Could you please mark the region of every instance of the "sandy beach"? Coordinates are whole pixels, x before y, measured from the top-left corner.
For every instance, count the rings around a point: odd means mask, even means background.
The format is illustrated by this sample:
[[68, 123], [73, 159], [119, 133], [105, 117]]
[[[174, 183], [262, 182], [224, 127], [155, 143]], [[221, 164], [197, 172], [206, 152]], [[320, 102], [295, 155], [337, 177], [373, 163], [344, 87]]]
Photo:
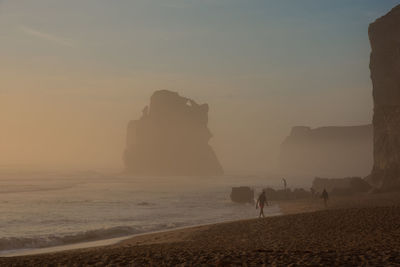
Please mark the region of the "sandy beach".
[[329, 209], [323, 209], [319, 200], [290, 201], [281, 203], [282, 209], [289, 214], [267, 218], [237, 221], [144, 235], [129, 239], [115, 245], [28, 256], [0, 258], [0, 266], [177, 266], [218, 266], [303, 265], [339, 266], [348, 265], [395, 265], [400, 263], [400, 210], [398, 194], [378, 194], [332, 199]]

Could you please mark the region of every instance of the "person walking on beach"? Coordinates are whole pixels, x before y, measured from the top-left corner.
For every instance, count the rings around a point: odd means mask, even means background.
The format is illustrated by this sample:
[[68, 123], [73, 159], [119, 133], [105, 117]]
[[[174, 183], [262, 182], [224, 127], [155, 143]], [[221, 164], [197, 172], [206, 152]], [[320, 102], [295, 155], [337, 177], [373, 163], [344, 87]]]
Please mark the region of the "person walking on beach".
[[259, 197], [258, 197], [256, 205], [256, 210], [259, 206], [260, 210], [259, 217], [265, 217], [264, 215], [263, 208], [264, 210], [264, 205], [267, 205], [268, 207], [268, 202], [267, 202], [265, 190], [263, 190]]
[[321, 197], [323, 198], [325, 207], [327, 207], [327, 204], [329, 197], [328, 193], [324, 187], [323, 193], [322, 191], [322, 195]]

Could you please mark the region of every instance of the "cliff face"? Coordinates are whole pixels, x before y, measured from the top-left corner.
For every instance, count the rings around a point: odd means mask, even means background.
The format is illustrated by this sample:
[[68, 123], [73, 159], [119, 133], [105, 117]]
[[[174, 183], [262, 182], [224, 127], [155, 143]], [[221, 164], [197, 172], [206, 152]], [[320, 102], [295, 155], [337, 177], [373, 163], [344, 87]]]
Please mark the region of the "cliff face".
[[142, 117], [138, 120], [131, 121], [128, 126], [127, 139], [127, 146], [124, 157], [126, 171], [131, 174], [146, 175], [220, 175], [224, 172], [212, 148], [208, 143], [212, 135], [207, 127], [208, 121], [208, 110], [209, 108], [207, 104], [200, 105], [190, 99], [179, 96], [178, 93], [165, 90], [154, 92], [151, 98], [150, 106], [144, 109]]
[[372, 125], [364, 125], [362, 126], [340, 127], [324, 127], [313, 129], [306, 127], [294, 127], [291, 132], [290, 136], [285, 139], [281, 146], [280, 165], [281, 172], [287, 175], [305, 177], [326, 176], [330, 177], [365, 176], [371, 171], [372, 159]]
[[370, 60], [371, 77], [373, 85], [374, 113], [373, 119], [374, 137], [374, 165], [371, 177], [371, 181], [378, 187], [385, 190], [389, 189], [400, 188], [400, 4], [386, 15], [380, 18], [370, 25], [369, 30], [369, 36], [372, 50]]

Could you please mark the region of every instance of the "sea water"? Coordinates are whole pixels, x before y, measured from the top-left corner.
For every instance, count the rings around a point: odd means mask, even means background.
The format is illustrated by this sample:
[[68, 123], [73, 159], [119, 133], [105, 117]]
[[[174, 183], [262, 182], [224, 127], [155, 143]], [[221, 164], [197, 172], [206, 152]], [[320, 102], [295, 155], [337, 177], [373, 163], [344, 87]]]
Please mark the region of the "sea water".
[[[20, 173], [6, 172], [0, 174], [0, 256], [8, 251], [50, 247], [120, 237], [181, 227], [257, 217], [257, 211], [253, 204], [235, 204], [230, 201], [231, 186], [251, 185], [258, 193], [263, 186], [268, 185], [268, 178], [257, 176], [244, 176], [240, 175], [216, 177], [135, 177], [117, 174], [104, 174], [93, 172], [82, 172], [68, 173], [52, 172]], [[279, 207], [273, 205], [266, 208], [265, 212], [266, 216], [279, 215]]]

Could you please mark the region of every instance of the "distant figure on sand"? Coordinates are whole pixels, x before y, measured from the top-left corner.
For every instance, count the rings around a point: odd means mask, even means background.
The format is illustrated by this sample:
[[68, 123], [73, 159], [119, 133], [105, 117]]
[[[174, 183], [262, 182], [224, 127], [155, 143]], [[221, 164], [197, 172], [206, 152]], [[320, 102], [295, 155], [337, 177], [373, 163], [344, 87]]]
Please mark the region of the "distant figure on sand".
[[310, 188], [311, 196], [313, 199], [315, 195], [315, 191], [313, 187]]
[[282, 178], [284, 186], [284, 189], [286, 192], [287, 188], [287, 182], [285, 178]]
[[256, 205], [256, 210], [259, 206], [260, 208], [259, 218], [260, 216], [265, 217], [264, 214], [263, 209], [265, 204], [266, 205], [268, 206], [268, 203], [266, 198], [266, 194], [264, 190], [263, 190], [259, 197], [258, 197]]
[[324, 189], [321, 196], [323, 198], [325, 207], [327, 207], [327, 203], [329, 198], [328, 193], [326, 190], [327, 189]]

